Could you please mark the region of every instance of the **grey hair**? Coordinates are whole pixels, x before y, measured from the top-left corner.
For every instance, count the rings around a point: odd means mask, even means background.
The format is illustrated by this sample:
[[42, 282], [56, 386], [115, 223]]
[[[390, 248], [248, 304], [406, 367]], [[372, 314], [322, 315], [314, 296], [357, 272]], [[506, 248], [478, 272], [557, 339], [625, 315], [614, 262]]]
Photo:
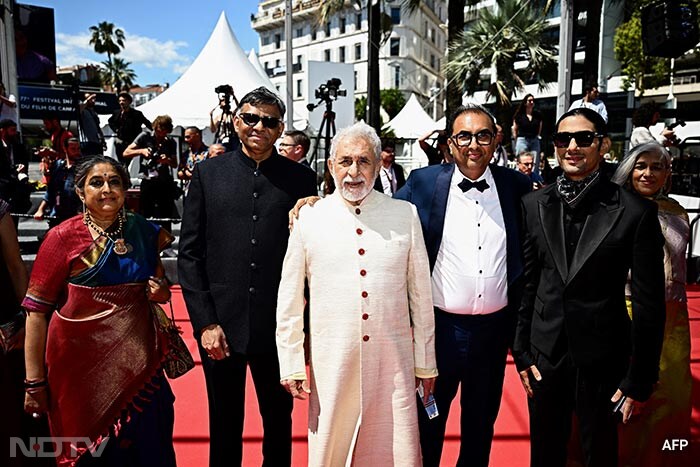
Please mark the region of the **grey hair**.
[[[642, 154], [649, 153], [658, 156], [659, 159], [669, 170], [671, 166], [671, 155], [660, 143], [653, 141], [637, 145], [631, 149], [623, 161], [619, 163], [617, 168], [611, 179], [611, 181], [632, 191], [634, 191], [631, 180], [633, 171], [638, 159]], [[670, 188], [670, 176], [662, 190], [665, 195]]]
[[363, 122], [358, 122], [350, 126], [342, 129], [333, 139], [331, 143], [330, 154], [331, 158], [335, 159], [338, 147], [344, 140], [360, 138], [368, 142], [374, 153], [376, 159], [381, 160], [381, 141], [374, 128]]

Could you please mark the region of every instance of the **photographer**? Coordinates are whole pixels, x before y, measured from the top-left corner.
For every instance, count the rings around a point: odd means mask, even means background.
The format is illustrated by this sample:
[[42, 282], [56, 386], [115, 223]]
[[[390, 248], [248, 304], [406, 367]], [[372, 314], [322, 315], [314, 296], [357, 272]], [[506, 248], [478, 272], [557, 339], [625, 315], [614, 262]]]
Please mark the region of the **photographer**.
[[[172, 118], [167, 115], [157, 116], [153, 123], [153, 131], [144, 131], [124, 150], [123, 157], [129, 159], [140, 155], [140, 175], [142, 179], [140, 187], [140, 212], [144, 217], [167, 218], [178, 216], [174, 202], [180, 195], [179, 190], [172, 176], [171, 169], [177, 166], [176, 142], [167, 135], [173, 130]], [[171, 232], [171, 222], [165, 221], [156, 223]]]
[[[435, 165], [452, 162], [453, 160], [448, 147], [446, 134], [444, 130], [434, 130], [419, 139], [418, 142], [420, 147], [424, 152], [428, 158], [429, 165]], [[433, 135], [437, 135], [435, 139], [436, 141], [436, 147], [432, 146], [428, 141]]]
[[79, 103], [80, 117], [80, 128], [82, 135], [81, 152], [86, 155], [101, 155], [106, 149], [106, 145], [105, 138], [101, 129], [98, 115], [95, 110], [95, 105], [97, 96], [93, 93], [84, 93], [84, 100]]
[[115, 147], [118, 160], [127, 166], [129, 161], [125, 161], [124, 151], [127, 147], [142, 131], [142, 125], [151, 130], [151, 122], [139, 111], [131, 107], [133, 100], [129, 93], [123, 92], [118, 95], [119, 109], [109, 118], [108, 123], [110, 127], [116, 135], [116, 140]]
[[642, 105], [635, 111], [632, 118], [632, 122], [634, 127], [630, 137], [630, 149], [644, 143], [654, 141], [659, 142], [666, 147], [672, 146], [679, 143], [672, 128], [665, 127], [658, 136], [654, 136], [651, 132], [649, 127], [655, 125], [660, 119], [660, 114], [658, 104], [651, 102]]
[[187, 191], [187, 187], [192, 176], [196, 164], [208, 158], [208, 152], [209, 148], [203, 144], [200, 130], [197, 127], [191, 126], [185, 129], [184, 135], [184, 139], [188, 146], [188, 150], [181, 152], [180, 163], [177, 174], [178, 178], [185, 183], [185, 194]]
[[228, 151], [236, 150], [240, 145], [240, 141], [234, 130], [233, 121], [233, 114], [231, 108], [231, 98], [233, 98], [237, 108], [238, 104], [232, 86], [224, 84], [216, 87], [214, 91], [218, 94], [219, 103], [210, 112], [210, 130], [215, 136], [214, 142], [224, 145]]

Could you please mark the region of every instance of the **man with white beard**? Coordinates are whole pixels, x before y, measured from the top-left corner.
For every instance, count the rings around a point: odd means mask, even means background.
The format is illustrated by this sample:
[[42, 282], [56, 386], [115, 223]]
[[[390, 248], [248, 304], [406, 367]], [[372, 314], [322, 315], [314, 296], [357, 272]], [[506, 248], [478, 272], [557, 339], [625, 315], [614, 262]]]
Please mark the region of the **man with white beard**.
[[[341, 131], [333, 140], [328, 166], [337, 187], [336, 192], [310, 207], [302, 208], [292, 230], [283, 266], [277, 309], [277, 343], [282, 385], [297, 399], [309, 399], [309, 466], [380, 465], [420, 466], [421, 462], [415, 391], [418, 384], [422, 382], [425, 401], [430, 394], [437, 374], [434, 349], [434, 324], [429, 265], [416, 207], [406, 202], [395, 200], [372, 189], [380, 166], [380, 141], [373, 129], [361, 122]], [[306, 382], [304, 347], [304, 283], [306, 278], [310, 287], [309, 333], [310, 337], [310, 386]]]

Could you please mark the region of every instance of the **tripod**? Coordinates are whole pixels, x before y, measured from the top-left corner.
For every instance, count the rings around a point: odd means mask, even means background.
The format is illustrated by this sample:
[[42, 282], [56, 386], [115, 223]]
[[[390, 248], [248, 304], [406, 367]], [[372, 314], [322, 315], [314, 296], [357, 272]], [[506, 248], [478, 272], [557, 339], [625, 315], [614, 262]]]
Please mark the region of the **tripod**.
[[331, 139], [335, 136], [336, 132], [335, 118], [336, 114], [332, 109], [332, 101], [328, 100], [326, 106], [318, 133], [316, 145], [312, 154], [310, 162], [312, 167], [316, 167], [317, 173], [321, 173], [319, 169], [318, 162], [319, 145], [322, 137], [324, 142], [322, 170], [323, 176], [318, 179], [319, 189], [322, 182], [325, 182], [325, 195], [333, 192], [335, 188], [333, 180], [328, 171], [327, 162], [330, 156]]

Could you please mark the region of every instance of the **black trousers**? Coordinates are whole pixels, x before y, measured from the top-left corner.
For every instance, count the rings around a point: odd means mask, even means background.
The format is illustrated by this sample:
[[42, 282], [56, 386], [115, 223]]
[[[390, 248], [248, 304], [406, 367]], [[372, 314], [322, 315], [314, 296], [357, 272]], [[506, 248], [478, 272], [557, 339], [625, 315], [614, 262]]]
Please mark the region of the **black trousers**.
[[258, 405], [262, 418], [264, 434], [262, 446], [264, 467], [291, 466], [291, 416], [293, 404], [291, 395], [284, 390], [280, 383], [280, 373], [277, 354], [247, 355], [233, 353], [230, 357], [217, 361], [210, 360], [200, 343], [199, 348], [202, 359], [208, 395], [210, 434], [210, 467], [229, 467], [242, 465], [242, 440], [244, 420], [246, 371], [249, 365], [258, 400]]
[[456, 315], [436, 309], [435, 324], [435, 338], [437, 366], [439, 374], [435, 382], [434, 395], [440, 416], [429, 420], [422, 403], [418, 402], [420, 437], [424, 467], [439, 467], [447, 420], [451, 404], [461, 383], [460, 451], [457, 465], [461, 467], [470, 466], [488, 467], [489, 458], [495, 423], [500, 405], [509, 339], [512, 335], [512, 321], [504, 310], [488, 315]]
[[[176, 212], [172, 190], [173, 179], [163, 177], [154, 177], [156, 178], [142, 180], [140, 188], [140, 214], [147, 218], [171, 218], [175, 216]], [[169, 232], [172, 232], [172, 225], [170, 221], [155, 222]]]
[[541, 354], [535, 353], [536, 365], [542, 376], [542, 380], [538, 382], [530, 378], [533, 390], [533, 397], [528, 399], [531, 443], [531, 467], [565, 467], [567, 459], [567, 446], [571, 432], [572, 416], [575, 411], [579, 422], [579, 431], [585, 464], [590, 467], [609, 467], [617, 466], [618, 443], [617, 424], [621, 415], [613, 413], [613, 404], [610, 400], [624, 376], [624, 366], [620, 364], [613, 369], [609, 366], [605, 368], [576, 368], [567, 354], [553, 362]]

